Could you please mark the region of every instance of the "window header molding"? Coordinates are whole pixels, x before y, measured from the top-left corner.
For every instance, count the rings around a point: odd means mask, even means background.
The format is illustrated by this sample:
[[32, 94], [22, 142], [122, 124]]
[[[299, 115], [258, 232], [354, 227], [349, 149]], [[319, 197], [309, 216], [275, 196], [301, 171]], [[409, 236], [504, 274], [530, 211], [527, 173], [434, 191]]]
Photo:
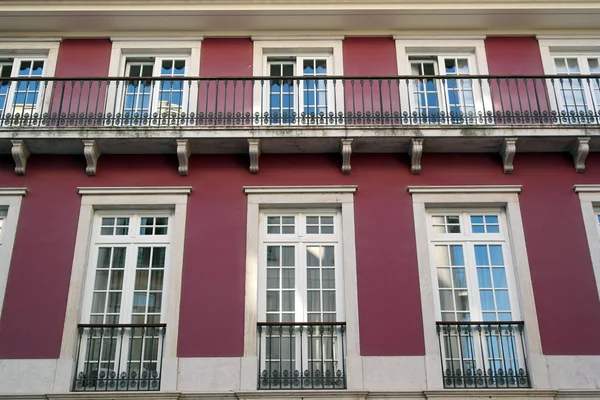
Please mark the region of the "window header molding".
[[78, 187], [77, 190], [80, 195], [137, 195], [141, 194], [146, 195], [165, 195], [188, 194], [192, 192], [192, 186], [180, 186], [178, 187]]
[[24, 187], [17, 187], [13, 188], [0, 188], [0, 196], [17, 195], [24, 196], [28, 193], [28, 189]]
[[485, 40], [487, 35], [463, 35], [459, 34], [455, 35], [449, 34], [451, 35], [393, 35], [393, 40], [430, 40], [454, 42], [458, 40]]
[[585, 193], [596, 192], [600, 193], [600, 184], [584, 184], [580, 185], [574, 185], [573, 190], [577, 193]]
[[316, 193], [356, 193], [358, 186], [356, 185], [339, 185], [337, 186], [244, 186], [243, 189], [246, 194], [285, 194]]
[[181, 43], [197, 41], [201, 41], [205, 38], [202, 36], [195, 36], [173, 37], [163, 37], [141, 36], [117, 36], [109, 38], [113, 43], [118, 42], [148, 42], [152, 43], [159, 42], [174, 42]]
[[253, 35], [250, 40], [257, 41], [328, 41], [343, 40], [345, 36], [321, 36], [299, 35], [280, 35], [276, 36], [270, 35]]
[[463, 186], [408, 186], [407, 189], [410, 194], [430, 194], [445, 193], [449, 194], [468, 193], [520, 193], [522, 189], [521, 185], [467, 185]]

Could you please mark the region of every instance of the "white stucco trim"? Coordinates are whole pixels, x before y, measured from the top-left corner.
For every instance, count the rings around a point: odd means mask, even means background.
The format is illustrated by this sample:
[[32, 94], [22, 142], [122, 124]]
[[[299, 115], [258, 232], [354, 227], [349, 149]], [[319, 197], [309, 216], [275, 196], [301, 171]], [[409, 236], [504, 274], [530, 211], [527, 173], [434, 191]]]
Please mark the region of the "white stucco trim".
[[2, 229], [0, 236], [0, 318], [1, 317], [6, 288], [12, 257], [22, 199], [27, 193], [27, 188], [0, 188], [0, 212], [4, 218]]
[[45, 40], [30, 40], [3, 39], [0, 43], [0, 55], [8, 54], [12, 57], [18, 54], [20, 58], [30, 56], [43, 56], [45, 59], [43, 77], [53, 77], [55, 73], [58, 55], [61, 39], [55, 38], [48, 38]]
[[519, 300], [520, 313], [525, 323], [525, 337], [527, 348], [527, 360], [534, 388], [539, 389], [549, 388], [548, 373], [542, 349], [531, 278], [519, 203], [517, 187], [513, 187], [513, 192], [502, 191], [501, 185], [496, 192], [490, 190], [475, 192], [472, 186], [467, 186], [463, 192], [459, 186], [451, 192], [419, 192], [416, 187], [411, 187], [412, 191], [417, 257], [419, 273], [426, 357], [425, 364], [427, 380], [427, 389], [432, 390], [443, 389], [443, 384], [440, 363], [440, 352], [436, 329], [436, 312], [432, 277], [427, 228], [427, 209], [433, 207], [468, 206], [491, 206], [504, 208], [507, 220], [509, 241], [512, 248], [512, 261]]
[[159, 195], [157, 194], [165, 195], [190, 194], [192, 190], [192, 186], [181, 186], [179, 187], [78, 187], [77, 190], [80, 195], [138, 195], [142, 194], [151, 195]]
[[245, 194], [282, 194], [299, 193], [355, 193], [357, 189], [357, 185], [342, 185], [338, 186], [247, 186], [243, 187]]
[[[254, 188], [263, 191], [258, 193], [247, 193], [246, 277], [244, 336], [244, 349], [241, 372], [241, 390], [256, 390], [257, 374], [257, 348], [258, 282], [259, 224], [260, 209], [290, 206], [306, 208], [327, 206], [341, 209], [343, 265], [346, 323], [347, 356], [346, 362], [348, 390], [358, 390], [363, 388], [363, 370], [360, 352], [357, 280], [354, 223], [354, 191], [356, 187], [337, 186], [329, 187], [321, 187], [321, 191], [315, 191], [313, 187], [309, 187], [312, 191], [306, 192], [306, 187], [288, 187], [287, 194], [279, 187], [273, 187], [274, 192], [268, 192], [268, 187]], [[251, 191], [252, 187], [245, 187], [245, 191]], [[353, 189], [349, 193], [348, 188]]]
[[588, 243], [598, 294], [600, 298], [600, 228], [599, 230], [596, 214], [600, 209], [600, 185], [575, 185], [574, 190], [579, 194], [580, 203], [586, 235]]
[[89, 258], [89, 248], [92, 232], [94, 214], [97, 209], [145, 208], [173, 210], [173, 223], [174, 229], [171, 239], [171, 259], [169, 264], [171, 269], [168, 280], [165, 284], [165, 291], [168, 295], [166, 318], [167, 327], [164, 346], [161, 391], [171, 391], [176, 389], [177, 379], [177, 346], [179, 322], [180, 298], [188, 195], [191, 191], [191, 187], [165, 188], [166, 194], [153, 187], [151, 194], [141, 194], [131, 188], [101, 188], [95, 192], [90, 188], [91, 194], [82, 194], [78, 225], [62, 340], [59, 363], [54, 385], [54, 392], [68, 392], [72, 381], [77, 343], [77, 325], [81, 319], [87, 263]]
[[552, 56], [554, 54], [567, 53], [574, 54], [572, 53], [600, 52], [600, 35], [537, 35], [542, 61], [543, 68], [546, 75], [551, 75], [556, 74], [555, 66]]
[[473, 186], [465, 185], [463, 186], [408, 186], [408, 192], [412, 194], [424, 194], [445, 193], [449, 194], [456, 193], [519, 193], [522, 189], [522, 185], [489, 185]]

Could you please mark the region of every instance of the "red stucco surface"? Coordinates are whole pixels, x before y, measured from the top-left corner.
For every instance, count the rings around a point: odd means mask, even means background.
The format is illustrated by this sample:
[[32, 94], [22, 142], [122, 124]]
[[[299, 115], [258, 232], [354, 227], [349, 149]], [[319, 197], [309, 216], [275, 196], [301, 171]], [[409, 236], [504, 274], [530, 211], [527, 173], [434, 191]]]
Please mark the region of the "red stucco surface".
[[190, 185], [195, 188], [189, 199], [184, 261], [178, 352], [181, 357], [225, 357], [242, 355], [243, 345], [246, 198], [241, 188], [246, 185], [306, 185], [355, 184], [359, 186], [355, 199], [356, 242], [361, 348], [362, 355], [424, 355], [423, 336], [411, 197], [406, 191], [406, 185], [523, 184], [520, 202], [543, 345], [545, 354], [600, 354], [597, 332], [600, 328], [600, 308], [578, 198], [571, 188], [575, 183], [597, 183], [600, 178], [600, 156], [591, 153], [585, 174], [575, 174], [571, 159], [561, 154], [517, 154], [514, 175], [504, 175], [497, 155], [423, 155], [423, 173], [417, 177], [410, 173], [407, 158], [390, 155], [356, 154], [352, 160], [352, 172], [348, 177], [339, 172], [340, 160], [336, 155], [262, 155], [260, 174], [249, 175], [245, 156], [192, 156], [189, 176], [178, 176], [176, 156], [101, 156], [96, 177], [86, 177], [83, 156], [31, 156], [25, 177], [15, 176], [11, 157], [0, 157], [0, 185], [6, 187], [26, 187], [30, 190], [23, 202], [0, 328], [0, 358], [56, 358], [59, 354], [80, 202], [76, 188], [82, 186], [133, 186]]

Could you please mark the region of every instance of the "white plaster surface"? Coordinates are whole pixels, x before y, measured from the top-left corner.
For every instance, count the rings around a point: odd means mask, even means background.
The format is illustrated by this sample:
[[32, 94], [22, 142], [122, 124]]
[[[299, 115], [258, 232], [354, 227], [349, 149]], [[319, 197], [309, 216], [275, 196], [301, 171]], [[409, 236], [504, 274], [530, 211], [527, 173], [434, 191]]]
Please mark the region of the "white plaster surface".
[[[600, 356], [546, 356], [549, 375], [552, 388], [557, 389], [600, 389]], [[600, 392], [598, 397], [600, 400]]]
[[241, 358], [235, 358], [179, 358], [178, 383], [177, 390], [183, 392], [235, 391], [240, 390], [240, 382]]
[[370, 392], [375, 391], [399, 391], [422, 390], [426, 387], [426, 380], [425, 359], [421, 356], [405, 357], [363, 357], [363, 365], [364, 389]]
[[56, 359], [37, 359], [27, 360], [22, 359], [20, 360], [0, 360], [0, 394], [41, 394], [52, 393], [56, 369]]

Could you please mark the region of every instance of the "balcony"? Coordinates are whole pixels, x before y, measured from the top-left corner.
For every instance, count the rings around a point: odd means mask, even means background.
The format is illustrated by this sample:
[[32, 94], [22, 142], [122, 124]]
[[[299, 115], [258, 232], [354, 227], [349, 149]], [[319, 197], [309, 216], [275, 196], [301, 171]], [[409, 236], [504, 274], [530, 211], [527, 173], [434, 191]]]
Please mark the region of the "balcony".
[[450, 389], [480, 389], [503, 388], [531, 388], [531, 380], [527, 364], [523, 331], [524, 327], [524, 322], [437, 322], [437, 332], [439, 340], [444, 387]]
[[[81, 139], [96, 139], [105, 153], [135, 153], [140, 151], [140, 141], [145, 140], [144, 151], [158, 153], [175, 152], [175, 139], [204, 140], [197, 148], [203, 153], [239, 153], [248, 151], [247, 139], [265, 139], [261, 145], [263, 152], [339, 152], [339, 138], [352, 138], [354, 151], [371, 152], [408, 152], [411, 137], [426, 138], [425, 151], [488, 152], [497, 151], [505, 137], [522, 137], [518, 151], [566, 151], [578, 136], [600, 136], [600, 76], [455, 76], [332, 77], [324, 76], [297, 77], [213, 78], [113, 78], [83, 79], [35, 78], [4, 78], [0, 83], [0, 153], [10, 152], [10, 139], [28, 140], [31, 152], [77, 153], [81, 151]], [[591, 140], [590, 151], [600, 150], [600, 143]], [[55, 139], [63, 139], [58, 147]]]
[[257, 389], [262, 390], [286, 390], [346, 389], [345, 348], [345, 337], [346, 323], [261, 323], [257, 324], [258, 339], [259, 371], [257, 379]]
[[160, 390], [161, 383], [162, 355], [166, 330], [166, 324], [152, 324], [140, 325], [122, 324], [102, 325], [80, 324], [76, 363], [76, 371], [73, 382], [72, 391], [96, 392], [101, 391], [153, 391]]

